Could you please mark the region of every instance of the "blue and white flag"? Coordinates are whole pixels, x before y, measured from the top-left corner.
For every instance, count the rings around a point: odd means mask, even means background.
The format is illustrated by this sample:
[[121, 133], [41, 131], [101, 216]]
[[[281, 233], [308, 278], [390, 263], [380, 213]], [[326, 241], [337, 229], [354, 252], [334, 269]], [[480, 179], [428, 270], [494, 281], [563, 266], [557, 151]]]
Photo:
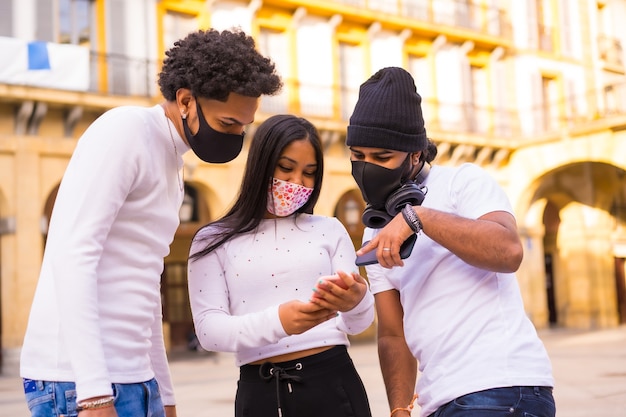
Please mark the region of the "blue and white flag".
[[85, 91], [89, 88], [89, 52], [87, 48], [75, 45], [35, 41], [31, 42], [16, 38], [6, 37], [0, 37], [0, 83], [42, 87], [68, 90]]

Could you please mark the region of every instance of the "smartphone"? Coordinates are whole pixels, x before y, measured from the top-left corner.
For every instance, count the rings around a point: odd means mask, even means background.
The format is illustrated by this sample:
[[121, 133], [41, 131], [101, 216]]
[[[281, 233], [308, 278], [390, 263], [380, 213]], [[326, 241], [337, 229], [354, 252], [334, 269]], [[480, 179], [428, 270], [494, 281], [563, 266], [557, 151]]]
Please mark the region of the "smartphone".
[[[348, 288], [342, 279], [337, 275], [329, 275], [327, 276], [322, 276], [318, 279], [320, 280], [327, 281], [339, 286], [339, 287], [343, 289], [347, 289]], [[313, 291], [311, 298], [321, 298], [316, 291]], [[316, 286], [318, 285], [317, 283]]]
[[337, 275], [333, 275], [329, 276], [324, 276], [320, 277], [321, 280], [325, 280], [331, 282], [336, 285], [343, 289], [347, 289], [348, 288], [342, 279]]
[[[400, 251], [400, 255], [401, 259], [406, 259], [411, 253], [413, 249], [415, 243], [417, 239], [417, 234], [413, 234], [405, 240], [401, 246]], [[376, 250], [373, 250], [361, 256], [358, 256], [355, 262], [357, 266], [363, 266], [378, 263], [378, 260], [376, 256]], [[363, 244], [364, 247], [369, 241]]]

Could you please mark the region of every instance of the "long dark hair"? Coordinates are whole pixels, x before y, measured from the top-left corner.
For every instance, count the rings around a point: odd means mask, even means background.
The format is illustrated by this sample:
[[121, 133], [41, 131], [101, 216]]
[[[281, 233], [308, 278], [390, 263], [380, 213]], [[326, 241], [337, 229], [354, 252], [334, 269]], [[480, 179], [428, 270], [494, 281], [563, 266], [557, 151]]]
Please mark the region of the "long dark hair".
[[248, 232], [257, 228], [266, 213], [268, 197], [268, 188], [272, 179], [279, 159], [285, 147], [295, 141], [308, 140], [314, 148], [317, 167], [313, 191], [308, 201], [295, 213], [312, 213], [320, 194], [323, 176], [323, 150], [317, 129], [306, 119], [291, 115], [275, 115], [260, 124], [255, 133], [251, 143], [241, 186], [236, 201], [227, 213], [221, 218], [205, 226], [216, 226], [217, 233], [207, 237], [198, 238], [199, 231], [194, 239], [204, 240], [211, 239], [204, 249], [194, 253], [190, 256], [191, 260], [204, 256], [222, 245], [236, 235]]

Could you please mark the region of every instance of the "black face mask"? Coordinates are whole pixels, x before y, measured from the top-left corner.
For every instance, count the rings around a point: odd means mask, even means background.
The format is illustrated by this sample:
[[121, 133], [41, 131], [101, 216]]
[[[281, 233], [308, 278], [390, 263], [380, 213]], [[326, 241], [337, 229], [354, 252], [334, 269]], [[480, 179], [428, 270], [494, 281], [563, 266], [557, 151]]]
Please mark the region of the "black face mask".
[[[362, 215], [362, 221], [365, 226], [372, 228], [382, 228], [397, 215], [406, 204], [419, 205], [423, 202], [427, 189], [406, 178], [412, 168], [408, 158], [400, 167], [393, 169], [384, 168], [378, 165], [361, 161], [352, 161], [352, 174], [360, 189], [364, 198], [368, 203]], [[422, 168], [417, 176], [421, 183], [429, 172], [423, 168], [428, 164], [423, 163]]]
[[199, 128], [197, 133], [193, 135], [189, 128], [186, 117], [182, 118], [185, 135], [192, 150], [199, 158], [206, 162], [213, 163], [223, 163], [231, 161], [238, 156], [241, 151], [245, 132], [240, 134], [230, 134], [217, 131], [212, 128], [207, 122], [196, 99], [196, 108], [199, 120]]
[[365, 201], [374, 208], [383, 208], [387, 199], [391, 193], [401, 187], [404, 178], [407, 172], [407, 167], [408, 155], [406, 160], [398, 168], [392, 169], [386, 168], [375, 164], [362, 161], [351, 161], [352, 165], [352, 175], [359, 187]]

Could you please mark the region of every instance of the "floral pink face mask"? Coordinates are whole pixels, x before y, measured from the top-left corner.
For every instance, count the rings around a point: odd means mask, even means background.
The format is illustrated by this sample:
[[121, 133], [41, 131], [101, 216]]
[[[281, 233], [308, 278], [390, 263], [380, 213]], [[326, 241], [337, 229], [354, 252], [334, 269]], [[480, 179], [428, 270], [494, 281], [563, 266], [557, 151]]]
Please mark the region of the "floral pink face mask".
[[304, 186], [275, 178], [274, 177], [268, 191], [268, 196], [267, 209], [270, 213], [279, 217], [285, 217], [291, 215], [303, 206], [308, 200], [314, 189], [310, 188]]

